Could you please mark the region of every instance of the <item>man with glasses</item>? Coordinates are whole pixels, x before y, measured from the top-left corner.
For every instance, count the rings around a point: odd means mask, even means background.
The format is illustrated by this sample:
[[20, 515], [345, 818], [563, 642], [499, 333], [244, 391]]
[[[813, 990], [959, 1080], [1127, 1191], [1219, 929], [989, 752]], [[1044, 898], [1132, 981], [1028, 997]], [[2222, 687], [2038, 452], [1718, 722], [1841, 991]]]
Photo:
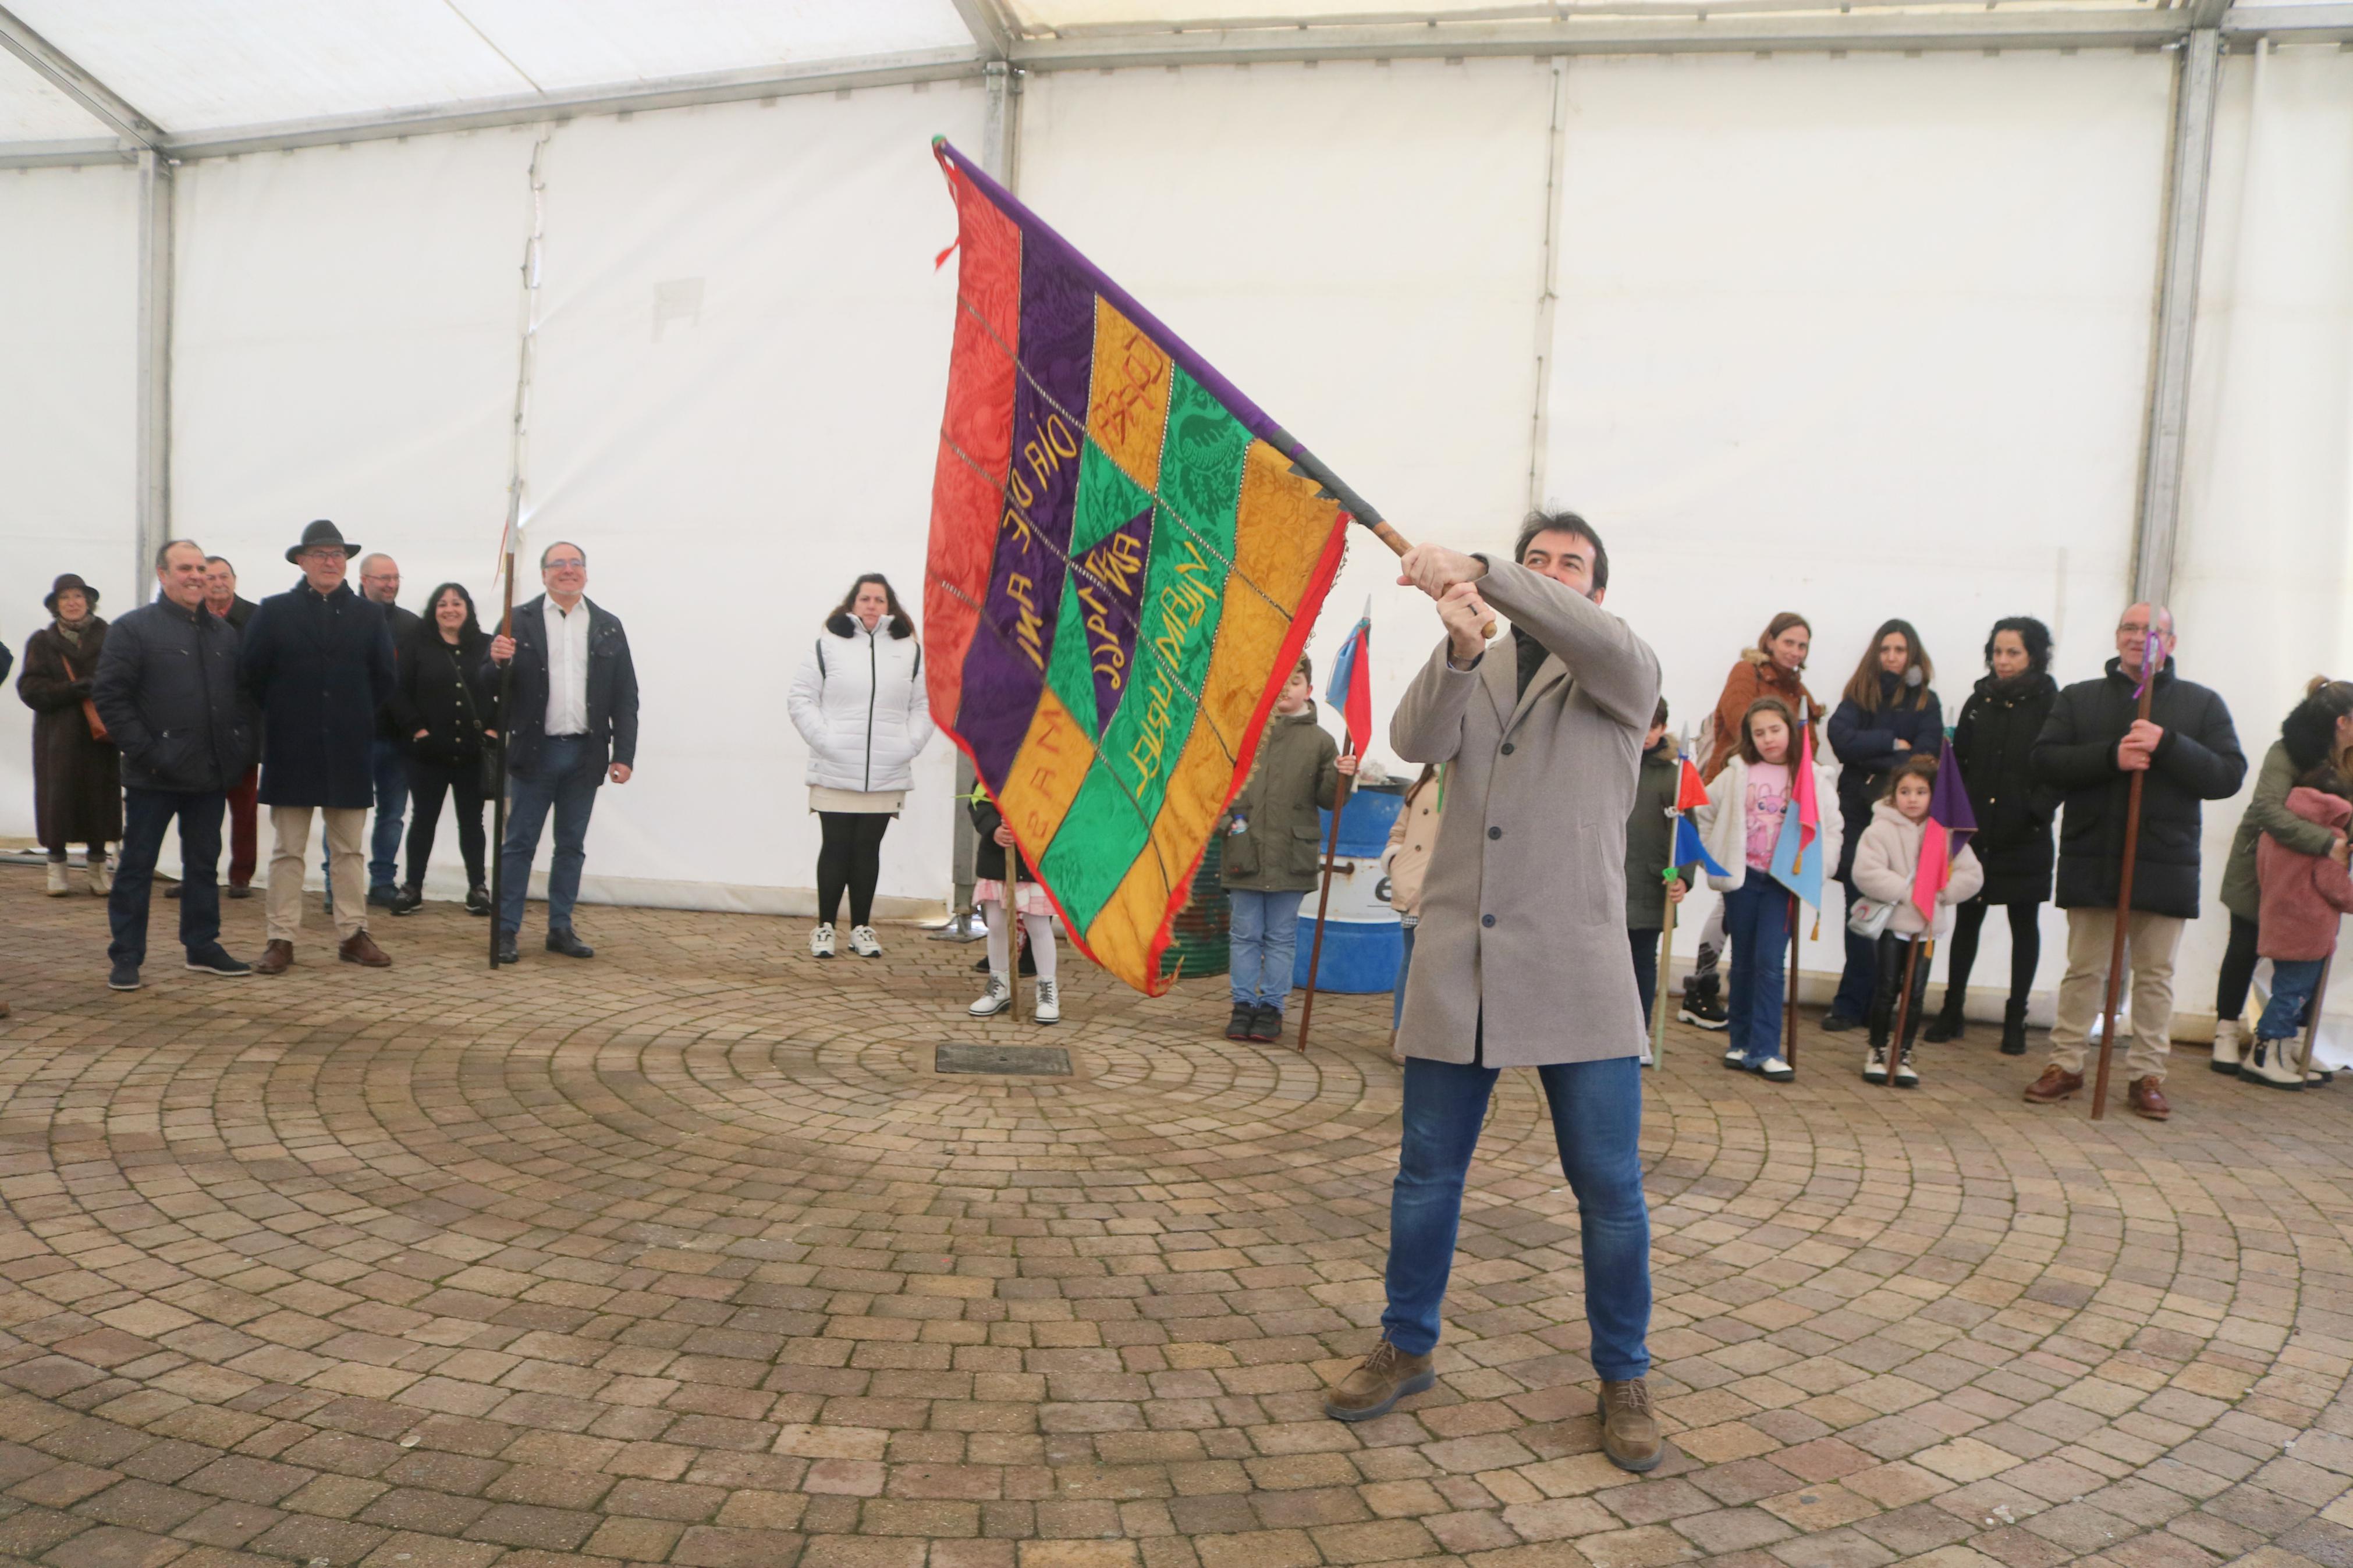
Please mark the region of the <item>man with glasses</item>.
[[[395, 900], [407, 795], [407, 774], [401, 733], [388, 703], [379, 710], [369, 760], [376, 815], [369, 848], [367, 904], [390, 909]], [[396, 666], [421, 624], [420, 616], [396, 605], [402, 577], [396, 562], [387, 554], [374, 552], [359, 560], [361, 595], [384, 608], [394, 649]]]
[[358, 551], [330, 521], [312, 521], [286, 557], [304, 574], [293, 590], [264, 599], [245, 630], [241, 661], [244, 680], [263, 710], [262, 765], [259, 798], [270, 806], [274, 841], [267, 886], [267, 946], [255, 972], [276, 976], [291, 966], [302, 916], [303, 863], [313, 810], [323, 812], [332, 911], [342, 961], [381, 968], [392, 963], [369, 936], [362, 842], [367, 811], [375, 797], [371, 750], [379, 710], [394, 689], [393, 649], [382, 605], [355, 595], [344, 580], [349, 558]]
[[[2037, 1105], [2066, 1100], [2082, 1089], [2087, 1044], [2105, 1002], [2123, 868], [2131, 779], [2144, 777], [2126, 954], [2132, 976], [2127, 1100], [2136, 1114], [2161, 1121], [2171, 1114], [2161, 1089], [2169, 1050], [2173, 966], [2183, 926], [2199, 913], [2202, 801], [2228, 799], [2239, 789], [2247, 767], [2228, 709], [2217, 692], [2179, 679], [2174, 669], [2175, 623], [2163, 606], [2136, 603], [2122, 615], [2116, 632], [2116, 652], [2101, 678], [2063, 689], [2030, 754], [2034, 775], [2065, 792], [2055, 890], [2069, 926], [2065, 973], [2060, 987], [2049, 1063], [2024, 1096]], [[2137, 719], [2137, 694], [2144, 681], [2154, 679], [2149, 719]]]
[[574, 931], [573, 919], [585, 858], [585, 839], [597, 789], [607, 778], [620, 785], [631, 777], [638, 728], [638, 687], [626, 632], [617, 618], [584, 596], [587, 579], [585, 550], [570, 542], [548, 544], [540, 560], [545, 595], [514, 609], [511, 630], [493, 638], [479, 679], [494, 690], [501, 666], [512, 666], [505, 708], [510, 803], [501, 856], [498, 963], [518, 963], [518, 945], [530, 872], [543, 825], [553, 810], [555, 845], [548, 875], [546, 950], [584, 960], [594, 952]]

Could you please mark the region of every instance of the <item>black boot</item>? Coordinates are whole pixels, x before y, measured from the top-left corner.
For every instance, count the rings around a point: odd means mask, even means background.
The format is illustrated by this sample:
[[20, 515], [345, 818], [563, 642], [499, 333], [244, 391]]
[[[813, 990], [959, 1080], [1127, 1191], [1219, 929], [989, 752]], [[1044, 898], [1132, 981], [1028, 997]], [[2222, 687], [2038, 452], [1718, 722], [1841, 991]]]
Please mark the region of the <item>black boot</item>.
[[2014, 1000], [2006, 1004], [2000, 1051], [2005, 1056], [2021, 1056], [2026, 1053], [2025, 1023], [2026, 1003]]
[[1923, 1037], [1929, 1043], [1944, 1043], [1961, 1038], [1965, 1033], [1965, 1021], [1962, 1009], [1964, 997], [1957, 989], [1948, 987], [1942, 1010], [1926, 1027]]
[[1232, 1040], [1249, 1040], [1257, 1008], [1253, 1003], [1234, 1003], [1224, 1037]]
[[1680, 1022], [1712, 1031], [1728, 1028], [1728, 1012], [1723, 1000], [1717, 973], [1709, 973], [1687, 980], [1677, 1016]]

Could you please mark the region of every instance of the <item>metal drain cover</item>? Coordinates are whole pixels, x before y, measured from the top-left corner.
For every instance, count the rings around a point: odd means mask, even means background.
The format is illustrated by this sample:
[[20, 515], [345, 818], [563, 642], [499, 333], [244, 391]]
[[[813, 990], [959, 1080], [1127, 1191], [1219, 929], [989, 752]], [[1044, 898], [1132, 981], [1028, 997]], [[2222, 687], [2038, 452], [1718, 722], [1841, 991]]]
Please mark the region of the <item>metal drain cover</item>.
[[1062, 1047], [954, 1043], [942, 1043], [935, 1047], [934, 1071], [945, 1073], [1031, 1076], [1071, 1076], [1071, 1070], [1068, 1051]]

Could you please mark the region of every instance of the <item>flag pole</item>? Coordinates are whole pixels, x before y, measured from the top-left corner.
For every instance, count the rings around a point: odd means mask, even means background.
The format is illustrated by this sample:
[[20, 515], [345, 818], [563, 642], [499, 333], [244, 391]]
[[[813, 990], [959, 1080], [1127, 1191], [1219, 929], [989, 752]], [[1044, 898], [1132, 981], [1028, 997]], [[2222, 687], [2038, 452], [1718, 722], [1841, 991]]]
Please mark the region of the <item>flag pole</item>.
[[[2131, 773], [2119, 886], [2102, 1017], [2102, 1027], [2091, 1120], [2103, 1121], [2110, 1079], [2111, 1059], [2126, 944], [2147, 768]], [[2145, 652], [2137, 721], [2147, 722], [2151, 712], [2157, 672], [2155, 639], [2153, 633]]]
[[1915, 969], [1923, 944], [1928, 940], [1925, 932], [1921, 937], [1906, 944], [1907, 952], [1901, 989], [1896, 999], [1888, 1048], [1887, 1080], [1890, 1087], [1897, 1087], [1897, 1069], [1901, 1060], [1904, 1032], [1906, 1026]]
[[[1306, 1050], [1320, 966], [1320, 956], [1336, 850], [1337, 833], [1353, 779], [1344, 773], [1338, 779], [1323, 863], [1321, 888], [1312, 940], [1309, 973], [1296, 1047], [1303, 1056]], [[1344, 746], [1342, 755], [1354, 756], [1353, 735]]]
[[[522, 526], [531, 392], [535, 363], [535, 340], [545, 205], [541, 167], [553, 131], [543, 130], [534, 144], [527, 174], [533, 218], [522, 261], [521, 329], [517, 384], [511, 426], [511, 468], [509, 505], [501, 548], [503, 597], [499, 636], [512, 639], [518, 537]], [[499, 737], [493, 821], [489, 963], [493, 971], [498, 967], [504, 886], [503, 845], [507, 809], [511, 731], [510, 713], [513, 658], [499, 664]], [[527, 892], [528, 865], [523, 868]]]
[[[1672, 936], [1677, 923], [1678, 903], [1671, 898], [1666, 902], [1665, 918], [1661, 938], [1653, 990], [1651, 1026], [1651, 1066], [1655, 1071], [1662, 1067], [1666, 1011], [1666, 991], [1670, 977]], [[1670, 813], [1671, 816], [1680, 817], [1680, 813]], [[1671, 828], [1671, 855], [1673, 841]]]
[[2322, 1018], [2330, 970], [2333, 964], [2334, 950], [2325, 962], [2309, 1001], [2304, 1047], [2298, 1066], [2299, 1075], [2306, 1075], [2315, 1070], [2313, 1059]]
[[1018, 968], [1021, 953], [1024, 927], [1019, 910], [1020, 887], [1018, 847], [1008, 850], [1005, 919], [1008, 924], [1008, 976], [1009, 997], [1008, 1011], [1011, 1023], [1022, 1022]]
[[[508, 721], [513, 661], [512, 658], [500, 665], [498, 717], [501, 728], [497, 744], [497, 788], [493, 807], [493, 833], [491, 842], [491, 911], [489, 961], [493, 971], [499, 966], [500, 926], [501, 920], [504, 869], [502, 850], [507, 813], [509, 746]], [[515, 556], [513, 550], [513, 522], [511, 516], [506, 550], [502, 558], [503, 602], [499, 636], [511, 638], [513, 611]]]
[[1783, 1056], [1786, 1062], [1794, 1069], [1798, 1064], [1796, 1043], [1797, 1037], [1796, 1003], [1800, 940], [1799, 896], [1792, 890], [1788, 896], [1789, 947], [1788, 973], [1785, 985]]

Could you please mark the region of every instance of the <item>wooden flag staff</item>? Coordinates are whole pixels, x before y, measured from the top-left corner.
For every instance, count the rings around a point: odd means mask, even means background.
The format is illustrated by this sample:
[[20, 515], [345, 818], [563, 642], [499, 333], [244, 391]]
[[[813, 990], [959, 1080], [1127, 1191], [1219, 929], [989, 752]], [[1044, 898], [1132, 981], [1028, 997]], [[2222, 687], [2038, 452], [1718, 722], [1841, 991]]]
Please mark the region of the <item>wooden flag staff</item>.
[[1930, 945], [1930, 939], [1924, 933], [1908, 943], [1901, 990], [1896, 997], [1893, 1025], [1888, 1043], [1887, 1082], [1890, 1087], [1898, 1087], [1897, 1069], [1901, 1062], [1903, 1042], [1907, 1023], [1916, 964], [1920, 962], [1924, 946]]
[[[493, 810], [493, 831], [491, 847], [491, 858], [490, 966], [498, 968], [504, 877], [502, 849], [508, 805], [508, 769], [509, 751], [506, 716], [510, 707], [513, 661], [511, 658], [499, 667], [499, 689], [496, 788]], [[504, 597], [499, 636], [512, 638], [513, 608], [515, 559], [512, 521], [503, 559]]]
[[[1672, 937], [1677, 922], [1678, 903], [1668, 898], [1661, 938], [1653, 986], [1651, 1025], [1651, 1065], [1654, 1070], [1662, 1068], [1667, 991], [1670, 975]], [[1671, 827], [1671, 856], [1672, 852], [1672, 831]], [[1677, 869], [1670, 866], [1670, 873]]]
[[[1336, 850], [1336, 840], [1342, 816], [1353, 781], [1349, 774], [1339, 775], [1324, 857], [1321, 889], [1311, 944], [1310, 966], [1296, 1047], [1303, 1055], [1306, 1049], [1320, 968], [1320, 955]], [[1353, 736], [1343, 747], [1342, 755], [1353, 755]]]
[[[545, 206], [541, 163], [553, 132], [543, 129], [534, 144], [527, 176], [532, 201], [532, 225], [522, 262], [521, 339], [519, 348], [517, 386], [511, 426], [511, 468], [509, 505], [501, 548], [503, 603], [498, 636], [512, 639], [518, 540], [522, 528], [531, 391], [535, 363], [535, 339]], [[511, 729], [509, 724], [513, 658], [500, 663], [496, 780], [491, 853], [491, 866], [489, 963], [493, 971], [499, 966], [500, 933], [503, 919], [503, 843], [507, 812]], [[528, 864], [521, 873], [528, 879]]]
[[1798, 1066], [1796, 1004], [1800, 946], [1799, 915], [1800, 900], [1793, 890], [1789, 895], [1788, 911], [1789, 933], [1788, 973], [1785, 987], [1783, 1058], [1793, 1070]]
[[2328, 981], [2331, 963], [2324, 963], [2313, 994], [2307, 1005], [2307, 1016], [2303, 1050], [2298, 1065], [2298, 1072], [2305, 1078], [2307, 1087], [2311, 1085], [2310, 1074], [2316, 1070], [2314, 1057], [2316, 1048]]
[[1018, 848], [1007, 850], [1006, 901], [1001, 915], [1008, 924], [1008, 983], [1009, 992], [1008, 1013], [1011, 1023], [1021, 1023], [1019, 965], [1025, 927], [1020, 917], [1020, 886]]
[[[2112, 1052], [2126, 953], [2147, 769], [2135, 770], [2130, 777], [2119, 887], [2102, 1018], [2102, 1026], [2091, 1120], [2103, 1121], [2110, 1078]], [[2137, 719], [2147, 723], [2151, 712], [2159, 651], [2153, 627], [2145, 649]]]

